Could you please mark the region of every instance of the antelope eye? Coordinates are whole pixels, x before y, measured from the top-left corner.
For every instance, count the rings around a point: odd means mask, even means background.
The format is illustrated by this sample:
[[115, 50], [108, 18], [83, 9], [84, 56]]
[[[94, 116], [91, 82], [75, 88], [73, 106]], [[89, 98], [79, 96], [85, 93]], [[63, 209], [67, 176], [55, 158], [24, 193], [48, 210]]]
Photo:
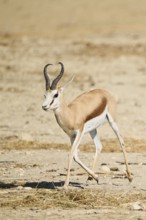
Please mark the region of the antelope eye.
[[54, 98], [57, 98], [58, 97], [58, 93], [57, 92], [54, 96]]

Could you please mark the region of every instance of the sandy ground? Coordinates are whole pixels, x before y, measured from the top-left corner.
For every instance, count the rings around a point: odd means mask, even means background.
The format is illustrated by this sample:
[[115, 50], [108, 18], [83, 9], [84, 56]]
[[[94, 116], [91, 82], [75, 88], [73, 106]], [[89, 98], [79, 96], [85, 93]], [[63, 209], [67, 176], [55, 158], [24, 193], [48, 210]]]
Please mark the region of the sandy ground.
[[[146, 119], [146, 110], [145, 106], [146, 94], [146, 15], [146, 2], [142, 0], [140, 5], [138, 0], [120, 0], [116, 1], [112, 0], [98, 2], [94, 0], [90, 1], [46, 0], [34, 0], [22, 2], [17, 0], [0, 0], [0, 114], [0, 219], [7, 219], [98, 219], [145, 219], [146, 213], [146, 139], [145, 135]], [[118, 105], [117, 116], [119, 128], [125, 140], [129, 163], [135, 179], [130, 183], [124, 177], [125, 168], [123, 164], [123, 159], [115, 136], [107, 123], [99, 129], [99, 134], [103, 143], [103, 152], [99, 158], [97, 169], [100, 181], [98, 185], [93, 181], [86, 183], [87, 176], [82, 169], [73, 162], [69, 191], [60, 190], [65, 178], [68, 158], [69, 139], [58, 126], [52, 112], [48, 113], [44, 112], [41, 107], [44, 99], [45, 85], [43, 74], [43, 67], [47, 62], [55, 64], [48, 70], [52, 80], [59, 71], [58, 61], [63, 61], [65, 68], [65, 73], [60, 85], [64, 84], [74, 73], [75, 79], [66, 90], [65, 96], [68, 103], [78, 95], [93, 88], [103, 88], [110, 91], [116, 97]], [[80, 157], [87, 165], [92, 166], [94, 146], [88, 134], [83, 140], [80, 150]], [[118, 171], [112, 171], [114, 167]], [[108, 173], [104, 174], [107, 169]]]
[[[0, 197], [1, 211], [0, 215], [1, 219], [21, 219], [35, 219], [40, 219], [40, 217], [44, 219], [89, 219], [104, 219], [108, 217], [108, 219], [122, 219], [123, 217], [126, 219], [145, 219], [146, 209], [146, 186], [145, 182], [146, 168], [146, 154], [136, 153], [128, 153], [129, 163], [134, 175], [134, 179], [131, 184], [124, 176], [125, 167], [123, 163], [123, 158], [121, 153], [102, 153], [99, 159], [98, 171], [99, 175], [99, 185], [94, 181], [87, 181], [87, 174], [73, 162], [73, 165], [70, 180], [69, 191], [64, 191], [61, 188], [65, 179], [68, 154], [66, 151], [58, 150], [24, 150], [19, 150], [1, 151], [1, 169], [0, 174], [1, 178], [0, 189]], [[93, 153], [85, 152], [80, 152], [80, 158], [90, 167], [93, 156]]]

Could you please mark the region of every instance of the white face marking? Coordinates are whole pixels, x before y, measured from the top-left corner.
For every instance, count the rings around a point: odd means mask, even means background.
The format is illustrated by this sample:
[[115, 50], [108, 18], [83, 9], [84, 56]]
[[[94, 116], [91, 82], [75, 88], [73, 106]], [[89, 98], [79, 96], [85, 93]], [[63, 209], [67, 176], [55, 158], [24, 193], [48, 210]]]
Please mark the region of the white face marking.
[[106, 107], [103, 113], [100, 115], [86, 122], [84, 126], [84, 133], [87, 133], [95, 129], [101, 125], [101, 123], [102, 125], [106, 117], [107, 111], [107, 107]]
[[55, 90], [46, 91], [45, 96], [45, 101], [44, 101], [42, 106], [43, 110], [47, 111], [52, 110], [54, 110], [58, 108], [60, 103], [60, 99], [59, 97], [60, 95], [58, 90], [57, 89]]

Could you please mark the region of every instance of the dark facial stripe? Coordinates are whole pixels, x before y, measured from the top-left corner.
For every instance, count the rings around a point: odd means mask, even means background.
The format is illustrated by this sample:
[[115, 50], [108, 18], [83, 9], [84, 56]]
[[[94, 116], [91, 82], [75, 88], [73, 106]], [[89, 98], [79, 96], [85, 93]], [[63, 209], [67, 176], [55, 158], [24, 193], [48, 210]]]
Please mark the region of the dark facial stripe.
[[54, 98], [50, 104], [50, 107], [54, 102]]

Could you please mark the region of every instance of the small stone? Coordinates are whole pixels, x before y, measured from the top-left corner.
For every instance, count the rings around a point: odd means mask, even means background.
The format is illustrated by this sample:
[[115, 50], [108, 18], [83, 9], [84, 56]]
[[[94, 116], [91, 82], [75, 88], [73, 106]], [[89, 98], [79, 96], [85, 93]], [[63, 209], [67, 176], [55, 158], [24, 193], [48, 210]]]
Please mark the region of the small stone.
[[103, 170], [101, 171], [104, 171], [106, 173], [110, 173], [110, 168], [107, 166], [103, 165], [101, 169]]
[[113, 171], [119, 171], [119, 168], [117, 167], [111, 167], [110, 170]]
[[32, 188], [30, 187], [24, 187], [25, 190], [32, 190]]
[[17, 188], [18, 190], [22, 190], [23, 188], [23, 186], [18, 186]]
[[145, 210], [145, 209], [144, 205], [139, 202], [134, 202], [136, 203], [132, 203], [129, 205], [129, 209], [132, 210]]
[[101, 163], [101, 166], [107, 166], [107, 163]]

